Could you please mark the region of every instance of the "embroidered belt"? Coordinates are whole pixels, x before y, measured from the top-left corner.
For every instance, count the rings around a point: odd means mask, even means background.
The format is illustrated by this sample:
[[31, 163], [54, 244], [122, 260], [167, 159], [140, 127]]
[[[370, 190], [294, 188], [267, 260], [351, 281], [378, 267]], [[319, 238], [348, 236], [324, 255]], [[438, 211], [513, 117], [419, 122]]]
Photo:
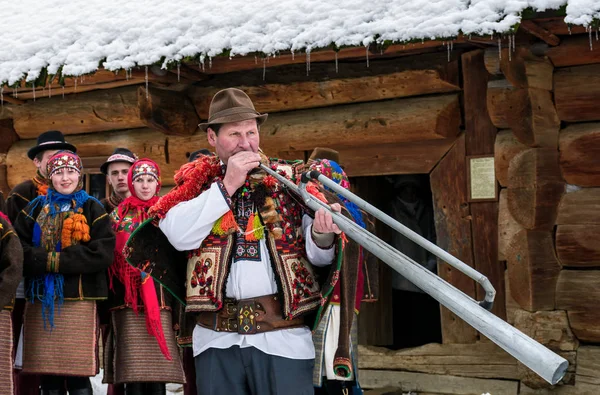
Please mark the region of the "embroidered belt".
[[252, 334], [304, 326], [304, 320], [301, 318], [296, 318], [292, 320], [287, 320], [282, 317], [282, 310], [279, 296], [275, 294], [251, 299], [238, 300], [226, 298], [223, 303], [223, 308], [216, 312], [201, 312], [197, 318], [197, 324], [203, 327], [217, 331], [230, 332], [236, 332], [240, 334]]

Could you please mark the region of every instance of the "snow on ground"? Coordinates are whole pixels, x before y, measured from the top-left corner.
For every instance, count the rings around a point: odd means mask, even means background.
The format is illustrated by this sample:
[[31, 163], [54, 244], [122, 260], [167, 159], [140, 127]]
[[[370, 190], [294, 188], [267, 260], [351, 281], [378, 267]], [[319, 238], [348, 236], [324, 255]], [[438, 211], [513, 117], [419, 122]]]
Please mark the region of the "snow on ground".
[[[106, 395], [107, 391], [107, 384], [103, 384], [102, 382], [103, 372], [102, 368], [100, 372], [96, 377], [91, 378], [93, 393], [95, 395]], [[183, 395], [183, 386], [179, 384], [167, 384], [167, 395]]]
[[62, 66], [64, 75], [79, 75], [95, 71], [101, 65], [111, 70], [154, 64], [162, 59], [177, 61], [185, 57], [215, 56], [229, 49], [231, 55], [255, 53], [273, 54], [283, 50], [303, 51], [335, 45], [367, 45], [388, 40], [398, 42], [413, 40], [456, 37], [461, 31], [465, 34], [486, 34], [507, 32], [520, 21], [520, 12], [529, 7], [539, 11], [567, 5], [567, 22], [587, 24], [600, 16], [600, 0], [293, 0], [172, 0], [131, 0], [127, 1], [103, 0], [0, 0], [0, 13], [4, 29], [0, 37], [0, 82], [12, 84], [26, 76], [32, 82], [46, 66], [52, 75]]

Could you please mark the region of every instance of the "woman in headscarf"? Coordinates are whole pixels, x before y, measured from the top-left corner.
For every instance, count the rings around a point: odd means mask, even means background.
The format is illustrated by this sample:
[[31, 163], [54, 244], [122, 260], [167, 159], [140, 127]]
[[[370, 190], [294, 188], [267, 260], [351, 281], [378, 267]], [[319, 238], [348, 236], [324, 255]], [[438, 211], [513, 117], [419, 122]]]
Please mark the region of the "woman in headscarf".
[[166, 394], [165, 383], [184, 383], [184, 375], [172, 325], [173, 321], [171, 313], [171, 296], [151, 277], [129, 265], [124, 257], [124, 247], [131, 233], [148, 218], [147, 211], [157, 200], [161, 185], [159, 166], [151, 159], [141, 159], [134, 162], [128, 173], [128, 184], [131, 196], [127, 198], [111, 213], [112, 225], [117, 237], [114, 263], [109, 269], [110, 286], [113, 291], [110, 296], [111, 314], [111, 328], [105, 352], [105, 374], [104, 381], [108, 383], [125, 383], [125, 391], [126, 395], [139, 394]]
[[24, 329], [23, 372], [41, 375], [42, 394], [53, 395], [63, 395], [68, 390], [71, 395], [92, 395], [92, 389], [89, 377], [98, 373], [98, 324], [96, 302], [108, 296], [106, 271], [112, 262], [115, 240], [110, 224], [110, 220], [100, 202], [83, 191], [82, 161], [76, 154], [70, 151], [59, 151], [48, 160], [47, 167], [49, 186], [47, 195], [37, 197], [18, 215], [15, 226], [23, 247], [25, 261], [23, 272], [26, 282], [26, 295], [29, 302], [26, 307]]

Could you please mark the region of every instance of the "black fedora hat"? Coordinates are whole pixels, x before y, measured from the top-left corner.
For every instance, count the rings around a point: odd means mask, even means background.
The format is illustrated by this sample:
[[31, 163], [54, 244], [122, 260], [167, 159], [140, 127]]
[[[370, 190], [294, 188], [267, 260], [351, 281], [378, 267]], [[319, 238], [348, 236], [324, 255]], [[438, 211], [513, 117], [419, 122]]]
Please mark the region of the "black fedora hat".
[[137, 160], [137, 156], [133, 152], [126, 148], [116, 148], [106, 161], [101, 165], [100, 169], [103, 174], [108, 175], [108, 167], [111, 163], [120, 162], [124, 162], [132, 164]]
[[31, 148], [27, 153], [28, 156], [32, 161], [38, 153], [48, 150], [68, 150], [76, 153], [76, 148], [74, 145], [70, 144], [65, 141], [64, 136], [60, 131], [53, 130], [42, 133], [38, 136], [37, 141], [37, 145]]
[[207, 149], [201, 149], [190, 153], [190, 154], [188, 158], [188, 162], [191, 162], [198, 158], [201, 155], [209, 156], [213, 156], [213, 153], [211, 152]]

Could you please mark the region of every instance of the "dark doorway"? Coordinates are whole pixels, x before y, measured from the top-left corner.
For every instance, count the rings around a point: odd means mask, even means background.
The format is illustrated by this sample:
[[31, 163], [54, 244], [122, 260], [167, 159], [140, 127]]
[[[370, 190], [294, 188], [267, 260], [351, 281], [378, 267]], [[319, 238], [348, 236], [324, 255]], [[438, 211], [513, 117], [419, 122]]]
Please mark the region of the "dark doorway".
[[[385, 264], [380, 263], [379, 300], [373, 303], [363, 303], [359, 317], [359, 344], [384, 346], [395, 349], [414, 347], [430, 343], [442, 343], [439, 303], [416, 287]], [[351, 180], [355, 193], [425, 238], [435, 243], [435, 231], [431, 190], [428, 174], [402, 175], [367, 177], [357, 177]], [[437, 263], [433, 255], [382, 223], [377, 223], [376, 231], [377, 235], [398, 250], [434, 273], [437, 271]]]

